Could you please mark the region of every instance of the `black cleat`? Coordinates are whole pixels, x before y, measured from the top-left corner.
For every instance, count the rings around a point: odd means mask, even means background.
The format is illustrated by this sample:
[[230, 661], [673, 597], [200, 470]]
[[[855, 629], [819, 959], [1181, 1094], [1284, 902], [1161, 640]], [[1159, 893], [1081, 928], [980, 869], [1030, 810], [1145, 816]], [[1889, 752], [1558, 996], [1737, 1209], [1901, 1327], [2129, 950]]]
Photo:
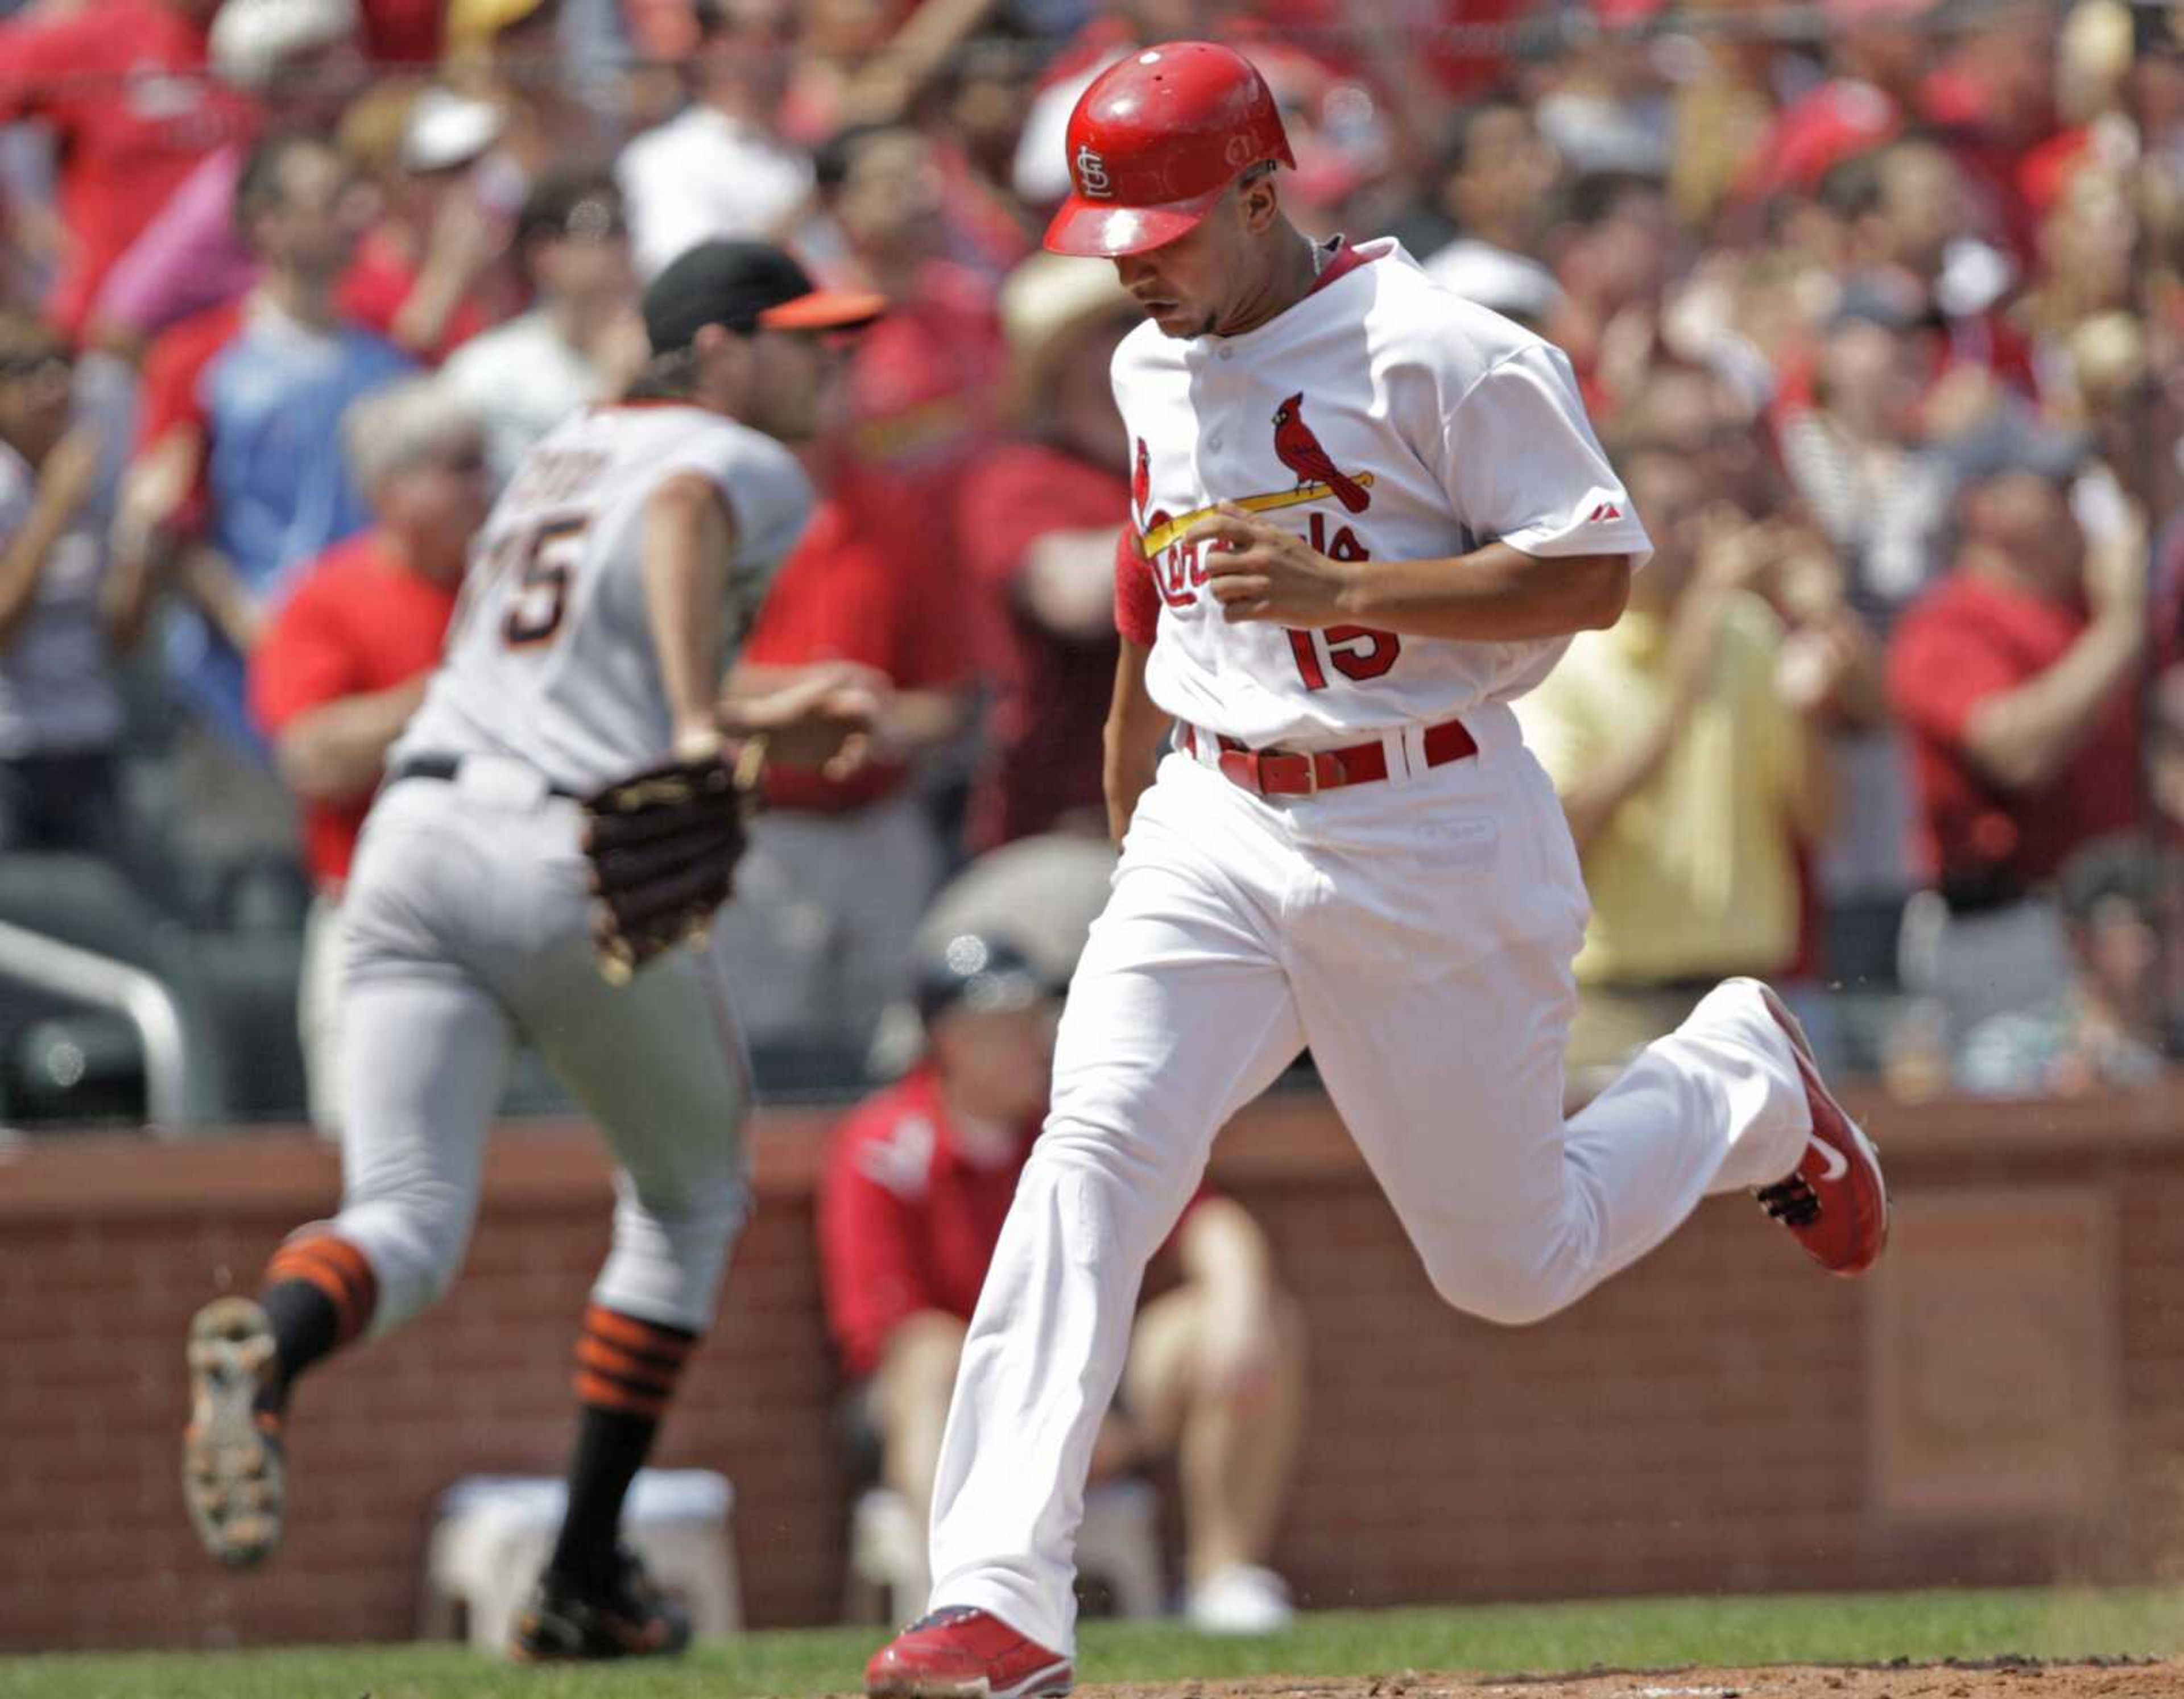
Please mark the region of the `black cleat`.
[[543, 1574], [513, 1631], [509, 1655], [518, 1662], [593, 1661], [680, 1654], [691, 1641], [688, 1613], [655, 1588], [634, 1551], [623, 1546], [616, 1551], [613, 1579], [604, 1587], [549, 1571]]

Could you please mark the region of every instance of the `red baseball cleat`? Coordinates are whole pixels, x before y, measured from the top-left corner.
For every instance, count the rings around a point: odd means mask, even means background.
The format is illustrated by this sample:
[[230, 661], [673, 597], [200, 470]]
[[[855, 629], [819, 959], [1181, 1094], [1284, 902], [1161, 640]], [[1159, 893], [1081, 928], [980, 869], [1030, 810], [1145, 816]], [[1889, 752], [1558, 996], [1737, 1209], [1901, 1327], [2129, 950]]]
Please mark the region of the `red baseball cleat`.
[[937, 1609], [908, 1627], [872, 1657], [866, 1670], [866, 1692], [874, 1699], [1021, 1699], [1068, 1693], [1073, 1683], [1071, 1660], [1030, 1641], [989, 1613], [964, 1606]]
[[1788, 1177], [1753, 1194], [1769, 1215], [1786, 1225], [1814, 1260], [1830, 1273], [1848, 1277], [1865, 1273], [1880, 1256], [1887, 1238], [1887, 1198], [1876, 1149], [1831, 1095], [1821, 1077], [1802, 1027], [1773, 989], [1761, 982], [1752, 981], [1774, 1019], [1788, 1036], [1797, 1060], [1813, 1121], [1809, 1139], [1797, 1167]]

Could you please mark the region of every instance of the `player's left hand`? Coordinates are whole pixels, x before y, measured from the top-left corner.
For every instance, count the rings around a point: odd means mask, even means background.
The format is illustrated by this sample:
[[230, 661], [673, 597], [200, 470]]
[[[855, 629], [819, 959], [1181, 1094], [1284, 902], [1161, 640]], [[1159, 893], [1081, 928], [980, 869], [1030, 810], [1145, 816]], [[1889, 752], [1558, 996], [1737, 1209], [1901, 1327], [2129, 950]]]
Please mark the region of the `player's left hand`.
[[1343, 606], [1343, 596], [1357, 576], [1355, 565], [1331, 560], [1295, 534], [1226, 501], [1185, 533], [1184, 540], [1198, 547], [1209, 591], [1228, 621], [1267, 621], [1293, 627], [1317, 627], [1341, 623], [1355, 616]]
[[625, 983], [648, 961], [703, 933], [732, 889], [735, 869], [748, 843], [747, 822], [755, 811], [766, 747], [761, 737], [748, 742], [732, 761], [725, 750], [677, 757], [604, 786], [585, 799], [582, 848], [589, 864], [593, 905], [593, 931], [597, 964], [610, 983]]

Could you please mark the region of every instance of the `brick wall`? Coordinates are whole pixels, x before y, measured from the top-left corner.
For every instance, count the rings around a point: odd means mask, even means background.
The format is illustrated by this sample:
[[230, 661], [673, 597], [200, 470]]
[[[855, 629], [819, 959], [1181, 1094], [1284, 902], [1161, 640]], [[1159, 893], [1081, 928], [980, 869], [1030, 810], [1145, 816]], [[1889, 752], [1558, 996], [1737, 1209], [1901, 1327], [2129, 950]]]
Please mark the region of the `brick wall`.
[[[1864, 1586], [2174, 1574], [2184, 1519], [2184, 1088], [2104, 1105], [1892, 1108], [1879, 1114], [1902, 1213], [1897, 1250], [1880, 1275], [1856, 1285], [1819, 1278], [1743, 1200], [1716, 1200], [1663, 1250], [1563, 1317], [1532, 1330], [1500, 1331], [1440, 1307], [1324, 1103], [1307, 1093], [1257, 1106], [1225, 1138], [1216, 1173], [1266, 1222], [1314, 1327], [1310, 1440], [1277, 1558], [1312, 1605], [1633, 1592]], [[332, 1153], [304, 1138], [260, 1135], [183, 1145], [86, 1139], [0, 1155], [0, 1649], [402, 1637], [415, 1624], [421, 1558], [434, 1495], [470, 1471], [558, 1471], [569, 1430], [566, 1358], [572, 1324], [605, 1242], [605, 1165], [581, 1128], [510, 1128], [490, 1158], [483, 1221], [457, 1294], [415, 1329], [327, 1368], [301, 1392], [290, 1447], [297, 1496], [287, 1548], [262, 1575], [226, 1577], [198, 1552], [173, 1481], [183, 1398], [181, 1333], [194, 1305], [225, 1284], [247, 1290], [278, 1235], [333, 1202], [338, 1178]], [[824, 1120], [782, 1113], [758, 1131], [759, 1215], [740, 1246], [720, 1324], [687, 1379], [659, 1461], [721, 1468], [738, 1484], [735, 1533], [754, 1626], [827, 1621], [840, 1600], [844, 1498], [830, 1433], [833, 1373], [823, 1346], [810, 1237], [812, 1160]]]

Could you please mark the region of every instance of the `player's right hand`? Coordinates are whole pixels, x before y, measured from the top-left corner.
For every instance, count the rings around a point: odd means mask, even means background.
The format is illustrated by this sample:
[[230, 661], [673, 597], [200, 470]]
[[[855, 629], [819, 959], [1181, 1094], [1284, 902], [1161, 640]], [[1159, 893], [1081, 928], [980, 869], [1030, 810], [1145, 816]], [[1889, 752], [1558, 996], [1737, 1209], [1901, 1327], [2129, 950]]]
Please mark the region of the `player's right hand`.
[[871, 756], [874, 729], [880, 718], [889, 687], [885, 677], [871, 668], [848, 662], [829, 662], [803, 669], [788, 682], [763, 694], [727, 700], [721, 707], [722, 729], [732, 738], [765, 734], [769, 760], [791, 766], [816, 767], [837, 782], [854, 775]]
[[1211, 595], [1227, 621], [1268, 621], [1291, 627], [1316, 627], [1338, 623], [1351, 616], [1342, 599], [1356, 570], [1319, 552], [1302, 538], [1229, 502], [1223, 502], [1184, 535], [1183, 542], [1199, 549]]

